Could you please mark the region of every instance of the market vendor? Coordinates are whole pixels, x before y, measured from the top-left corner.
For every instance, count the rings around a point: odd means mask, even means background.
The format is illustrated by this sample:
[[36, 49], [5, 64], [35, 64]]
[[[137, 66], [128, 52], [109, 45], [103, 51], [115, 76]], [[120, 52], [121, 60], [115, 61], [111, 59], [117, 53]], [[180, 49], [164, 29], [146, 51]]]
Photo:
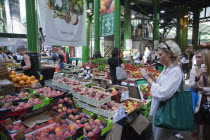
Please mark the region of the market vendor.
[[23, 70], [25, 75], [31, 76], [35, 76], [37, 80], [38, 78], [39, 80], [39, 75], [37, 71], [35, 69], [35, 65], [36, 65], [30, 53], [27, 52], [27, 50], [24, 45], [22, 45], [18, 47], [17, 50], [18, 54], [22, 56], [23, 56], [23, 61], [21, 63], [21, 67], [17, 68], [16, 67], [16, 71], [21, 71]]

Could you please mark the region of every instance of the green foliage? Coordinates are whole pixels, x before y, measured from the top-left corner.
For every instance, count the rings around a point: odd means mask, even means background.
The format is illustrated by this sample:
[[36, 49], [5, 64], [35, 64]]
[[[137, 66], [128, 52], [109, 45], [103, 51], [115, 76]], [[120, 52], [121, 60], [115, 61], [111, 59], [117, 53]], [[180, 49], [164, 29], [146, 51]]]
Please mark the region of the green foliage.
[[91, 65], [98, 65], [96, 66], [103, 65], [108, 65], [108, 58], [95, 58], [97, 59], [90, 60]]

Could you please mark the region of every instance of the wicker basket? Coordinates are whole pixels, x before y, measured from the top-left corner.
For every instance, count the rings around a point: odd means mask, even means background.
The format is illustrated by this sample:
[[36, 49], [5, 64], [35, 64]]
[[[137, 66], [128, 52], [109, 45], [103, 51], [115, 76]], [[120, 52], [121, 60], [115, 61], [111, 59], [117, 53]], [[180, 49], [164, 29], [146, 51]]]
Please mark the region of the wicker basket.
[[9, 73], [7, 68], [6, 65], [0, 65], [0, 79], [4, 79], [7, 78], [8, 80], [9, 76]]
[[9, 94], [15, 93], [15, 88], [13, 82], [9, 81], [11, 80], [6, 79], [2, 79], [1, 81], [0, 79], [0, 96], [1, 96]]

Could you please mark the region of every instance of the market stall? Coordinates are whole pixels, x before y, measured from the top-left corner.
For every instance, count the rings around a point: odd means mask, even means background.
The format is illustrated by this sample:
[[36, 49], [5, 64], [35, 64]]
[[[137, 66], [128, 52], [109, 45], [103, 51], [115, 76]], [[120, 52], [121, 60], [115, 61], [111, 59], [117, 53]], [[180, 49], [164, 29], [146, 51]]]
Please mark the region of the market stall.
[[[123, 86], [112, 85], [108, 76], [109, 70], [107, 69], [105, 60], [95, 62], [85, 63], [82, 67], [74, 66], [70, 68], [66, 68], [58, 72], [52, 72], [54, 76], [53, 77], [52, 86], [41, 87], [33, 85], [39, 81], [24, 74], [16, 74], [16, 72], [4, 70], [4, 73], [7, 73], [8, 77], [1, 75], [0, 86], [5, 91], [1, 91], [0, 97], [1, 113], [0, 119], [1, 125], [1, 131], [7, 139], [49, 139], [54, 137], [57, 139], [74, 139], [81, 140], [90, 139], [92, 140], [109, 138], [107, 139], [145, 138], [149, 138], [151, 134], [150, 118], [149, 113], [151, 102], [149, 91], [149, 87], [145, 81], [140, 75], [138, 77], [138, 67], [134, 67], [126, 64], [126, 70], [130, 79], [125, 81]], [[142, 66], [148, 69], [152, 74], [157, 76], [159, 72], [154, 70], [151, 66]], [[117, 133], [120, 133], [114, 137], [110, 134]], [[7, 86], [14, 90], [7, 91]], [[125, 132], [129, 129], [129, 133]]]

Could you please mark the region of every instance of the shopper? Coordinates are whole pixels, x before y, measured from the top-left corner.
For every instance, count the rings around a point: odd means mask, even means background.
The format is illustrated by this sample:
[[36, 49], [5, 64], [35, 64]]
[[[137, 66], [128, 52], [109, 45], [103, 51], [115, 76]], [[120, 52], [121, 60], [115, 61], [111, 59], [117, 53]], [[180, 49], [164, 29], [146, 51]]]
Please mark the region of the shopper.
[[142, 58], [143, 57], [141, 53], [136, 49], [135, 48], [133, 56], [134, 64], [134, 65], [139, 64], [141, 64]]
[[[199, 125], [203, 125], [203, 140], [209, 140], [210, 138], [210, 125], [206, 123], [206, 121], [204, 118], [205, 114], [200, 110], [202, 106], [205, 102], [210, 101], [210, 50], [206, 49], [201, 49], [203, 50], [200, 50], [195, 53], [196, 55], [196, 67], [192, 68], [190, 72], [190, 78], [189, 87], [193, 90], [197, 91], [197, 94], [198, 92], [200, 98], [199, 98], [196, 109], [194, 110], [197, 111], [197, 112], [194, 117], [195, 117], [195, 130], [192, 134], [193, 137], [198, 138], [200, 127]], [[208, 119], [210, 119], [209, 117]]]
[[21, 62], [21, 66], [23, 67], [17, 68], [16, 67], [16, 71], [20, 71], [23, 70], [25, 75], [31, 76], [35, 76], [37, 80], [38, 78], [39, 80], [39, 75], [37, 71], [35, 69], [35, 65], [36, 65], [30, 53], [27, 52], [27, 50], [24, 45], [22, 45], [18, 47], [17, 50], [18, 54], [22, 56], [23, 56], [23, 61]]
[[[183, 74], [181, 69], [177, 63], [177, 57], [182, 54], [181, 53], [179, 46], [173, 41], [169, 40], [163, 43], [160, 43], [158, 51], [159, 60], [162, 65], [164, 65], [164, 68], [157, 80], [155, 80], [151, 73], [142, 67], [140, 70], [141, 75], [145, 78], [151, 87], [150, 93], [152, 97], [152, 102], [151, 106], [150, 115], [154, 120], [154, 117], [156, 113], [160, 101], [165, 101], [173, 96], [175, 92], [180, 90], [180, 86], [183, 78]], [[173, 130], [164, 128], [156, 127], [153, 123], [153, 128], [154, 140], [168, 140], [171, 135], [173, 134]]]
[[111, 53], [112, 57], [108, 59], [109, 68], [110, 70], [110, 74], [111, 80], [113, 85], [121, 85], [121, 82], [123, 81], [118, 81], [116, 77], [116, 67], [120, 66], [124, 69], [125, 67], [122, 60], [119, 56], [119, 50], [116, 48], [114, 48]]
[[61, 52], [60, 51], [58, 58], [59, 69], [62, 70], [64, 67], [64, 58]]
[[149, 64], [148, 63], [150, 64], [151, 56], [152, 54], [150, 53], [152, 53], [149, 47], [150, 46], [146, 46], [144, 54], [144, 58], [143, 56], [144, 60], [144, 64], [145, 63]]
[[184, 74], [186, 75], [186, 78], [184, 79], [188, 79], [189, 77], [189, 59], [186, 53], [184, 52], [183, 51], [181, 62], [182, 69]]
[[4, 49], [1, 45], [0, 47], [0, 55], [5, 59], [9, 57], [4, 53]]
[[13, 59], [13, 55], [11, 51], [7, 51], [6, 54], [7, 55], [9, 59]]

